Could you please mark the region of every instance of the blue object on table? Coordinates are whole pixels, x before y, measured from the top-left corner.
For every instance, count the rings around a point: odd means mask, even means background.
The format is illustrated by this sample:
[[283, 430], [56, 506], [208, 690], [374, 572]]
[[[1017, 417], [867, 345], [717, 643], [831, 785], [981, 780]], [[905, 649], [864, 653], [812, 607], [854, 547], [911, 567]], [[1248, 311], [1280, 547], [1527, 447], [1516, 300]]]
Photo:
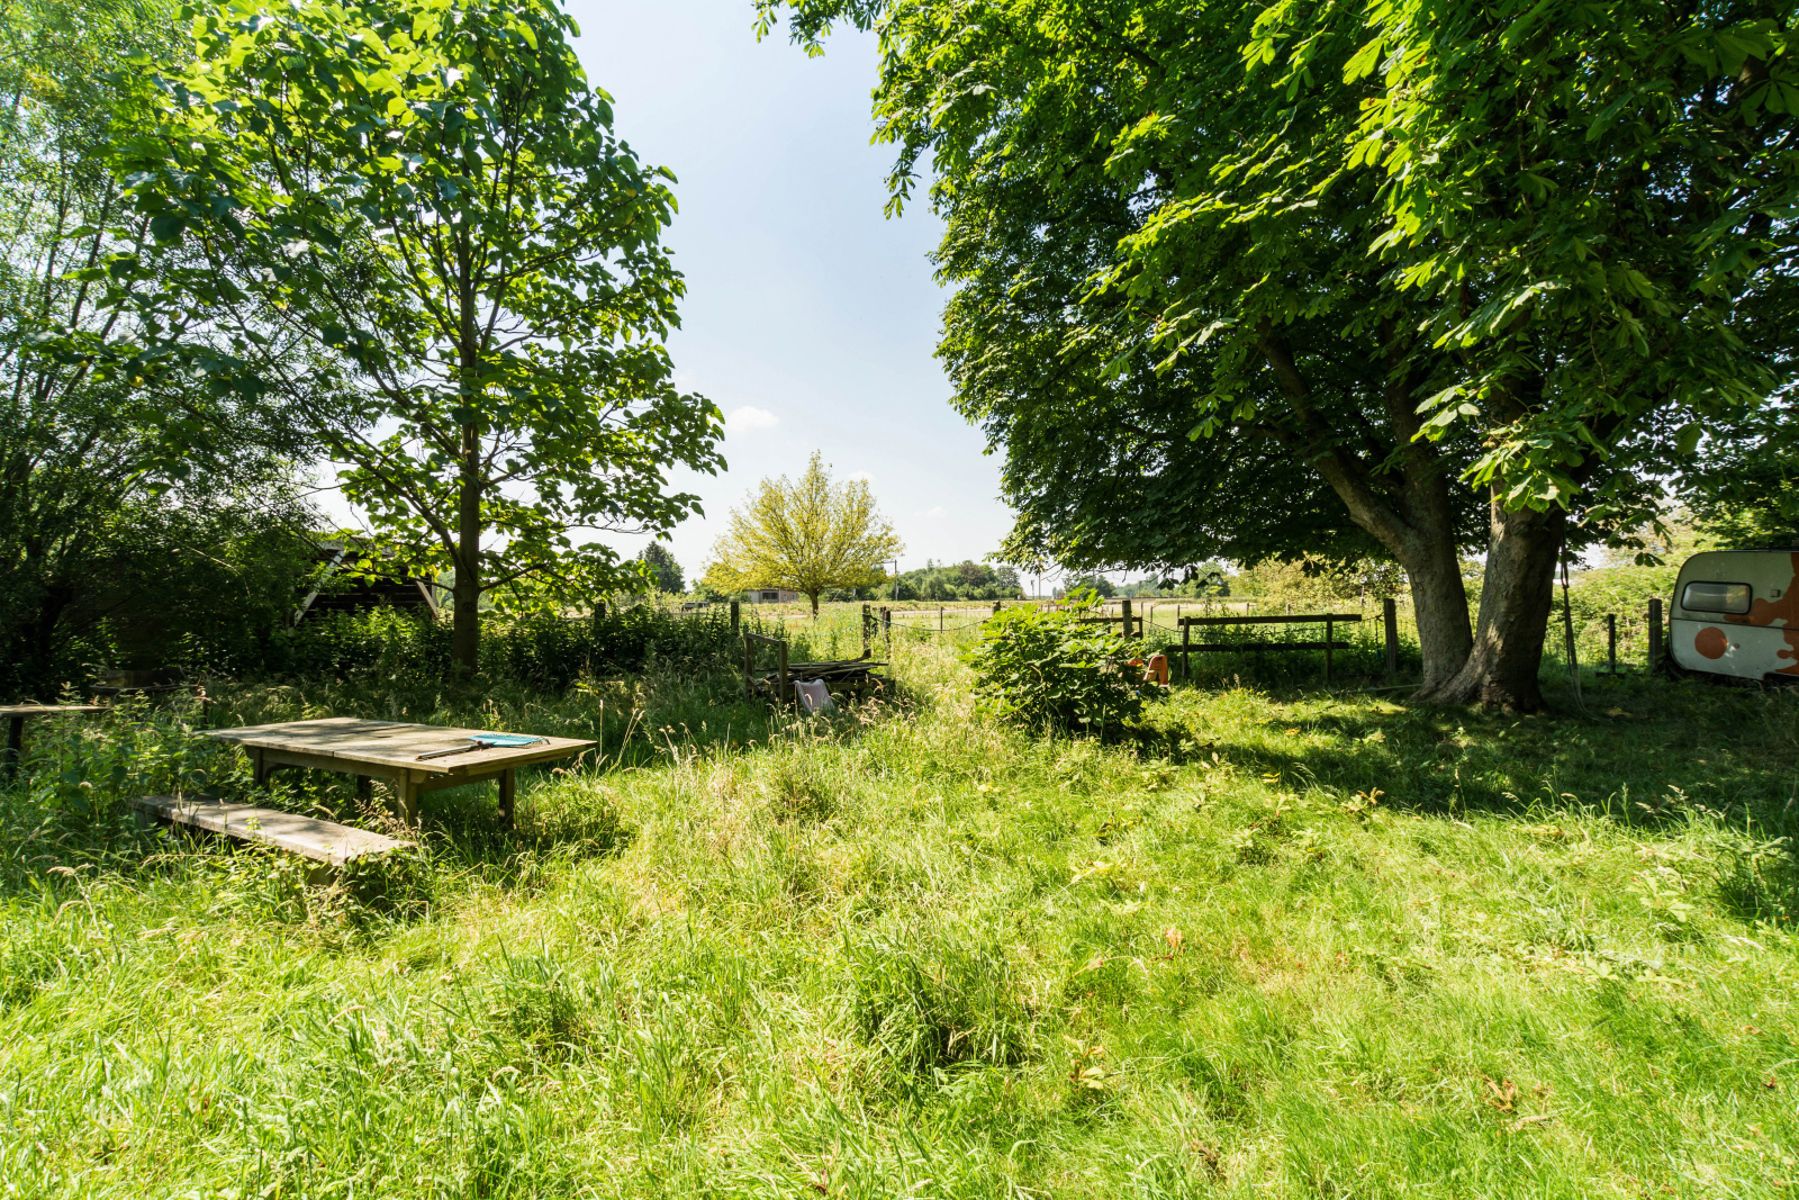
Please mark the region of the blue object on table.
[[492, 733], [481, 733], [464, 739], [467, 744], [423, 753], [416, 756], [416, 762], [452, 756], [486, 748], [517, 748], [542, 743], [548, 740], [539, 736]]

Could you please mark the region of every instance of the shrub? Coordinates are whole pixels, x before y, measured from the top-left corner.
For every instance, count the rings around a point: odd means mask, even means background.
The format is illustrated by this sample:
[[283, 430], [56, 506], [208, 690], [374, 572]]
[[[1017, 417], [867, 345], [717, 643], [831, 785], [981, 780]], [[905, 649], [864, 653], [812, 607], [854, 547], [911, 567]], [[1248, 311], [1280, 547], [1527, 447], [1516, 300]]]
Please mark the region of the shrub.
[[[488, 678], [518, 682], [549, 691], [564, 691], [582, 674], [605, 676], [642, 673], [651, 660], [691, 668], [708, 662], [729, 663], [735, 640], [729, 621], [721, 614], [682, 615], [649, 605], [610, 612], [597, 619], [546, 614], [483, 617], [482, 670]], [[358, 612], [325, 614], [276, 633], [269, 666], [274, 675], [295, 679], [333, 678], [346, 681], [368, 676], [405, 680], [446, 679], [450, 674], [449, 624], [415, 611], [378, 607]]]
[[1082, 620], [1088, 609], [1048, 611], [1020, 607], [999, 612], [983, 626], [981, 639], [967, 656], [977, 678], [978, 691], [1003, 716], [1029, 728], [1068, 732], [1100, 732], [1137, 717], [1154, 689], [1128, 661], [1148, 655], [1142, 643], [1122, 637], [1104, 624]]

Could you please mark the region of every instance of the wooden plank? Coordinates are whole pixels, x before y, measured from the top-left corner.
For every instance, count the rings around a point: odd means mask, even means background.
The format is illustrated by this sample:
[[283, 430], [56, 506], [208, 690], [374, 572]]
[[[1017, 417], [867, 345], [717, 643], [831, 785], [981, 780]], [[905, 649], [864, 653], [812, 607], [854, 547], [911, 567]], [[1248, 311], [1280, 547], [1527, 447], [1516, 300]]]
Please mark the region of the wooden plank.
[[1242, 651], [1287, 650], [1324, 650], [1335, 651], [1352, 649], [1354, 644], [1342, 641], [1252, 641], [1233, 643], [1192, 643], [1182, 649], [1195, 653], [1226, 653]]
[[89, 714], [107, 711], [107, 706], [96, 704], [38, 704], [26, 703], [0, 706], [0, 718], [25, 717], [58, 714]]
[[1357, 623], [1363, 619], [1359, 614], [1312, 614], [1306, 615], [1221, 616], [1217, 617], [1189, 617], [1179, 618], [1182, 626], [1222, 626], [1246, 624], [1292, 624], [1332, 622], [1337, 623]]
[[247, 804], [225, 802], [209, 797], [150, 796], [132, 799], [133, 806], [160, 819], [244, 841], [270, 845], [315, 861], [334, 866], [408, 847], [415, 844], [351, 826]]
[[349, 718], [322, 719], [207, 731], [203, 735], [258, 750], [308, 757], [304, 765], [356, 773], [359, 768], [372, 766], [442, 775], [493, 774], [496, 770], [564, 758], [595, 746], [592, 740], [549, 737], [526, 747], [471, 747], [461, 753], [419, 762], [418, 755], [453, 747], [487, 731]]
[[1662, 665], [1663, 651], [1663, 603], [1659, 597], [1652, 597], [1648, 600], [1647, 621], [1648, 649], [1648, 667], [1651, 672], [1658, 670]]

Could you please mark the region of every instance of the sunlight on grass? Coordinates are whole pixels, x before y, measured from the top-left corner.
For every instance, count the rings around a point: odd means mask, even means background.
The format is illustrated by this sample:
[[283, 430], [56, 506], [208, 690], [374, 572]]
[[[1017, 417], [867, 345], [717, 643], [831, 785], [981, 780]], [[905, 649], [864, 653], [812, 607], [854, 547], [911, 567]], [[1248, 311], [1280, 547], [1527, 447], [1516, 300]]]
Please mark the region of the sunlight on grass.
[[[827, 723], [770, 722], [729, 676], [612, 685], [560, 699], [502, 692], [483, 701], [256, 689], [222, 697], [219, 721], [329, 710], [605, 735], [605, 765], [531, 777], [517, 835], [499, 833], [480, 788], [428, 798], [424, 853], [330, 888], [311, 886], [275, 856], [136, 831], [118, 803], [130, 790], [197, 780], [228, 790], [248, 783], [165, 714], [140, 712], [45, 734], [5, 803], [0, 903], [0, 1195], [594, 1195], [1517, 1196], [1778, 1195], [1795, 1181], [1799, 881], [1787, 843], [1799, 818], [1799, 698], [1639, 680], [1607, 681], [1597, 717], [1507, 719], [1408, 709], [1376, 696], [1178, 691], [1122, 743], [1032, 740], [981, 715], [950, 652], [910, 642], [897, 647], [899, 693]], [[311, 779], [288, 785], [290, 801], [346, 812], [349, 790]]]

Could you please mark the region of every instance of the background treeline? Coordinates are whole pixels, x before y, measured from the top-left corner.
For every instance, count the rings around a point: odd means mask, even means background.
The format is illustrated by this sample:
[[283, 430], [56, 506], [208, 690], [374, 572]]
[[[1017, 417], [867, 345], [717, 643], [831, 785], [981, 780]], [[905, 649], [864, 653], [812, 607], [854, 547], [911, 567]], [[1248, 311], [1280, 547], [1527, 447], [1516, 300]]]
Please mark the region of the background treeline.
[[1011, 567], [964, 561], [959, 563], [940, 565], [930, 562], [923, 568], [901, 573], [896, 580], [891, 594], [894, 599], [902, 601], [917, 600], [946, 601], [969, 600], [1005, 600], [1021, 598], [1023, 593], [1018, 573]]

